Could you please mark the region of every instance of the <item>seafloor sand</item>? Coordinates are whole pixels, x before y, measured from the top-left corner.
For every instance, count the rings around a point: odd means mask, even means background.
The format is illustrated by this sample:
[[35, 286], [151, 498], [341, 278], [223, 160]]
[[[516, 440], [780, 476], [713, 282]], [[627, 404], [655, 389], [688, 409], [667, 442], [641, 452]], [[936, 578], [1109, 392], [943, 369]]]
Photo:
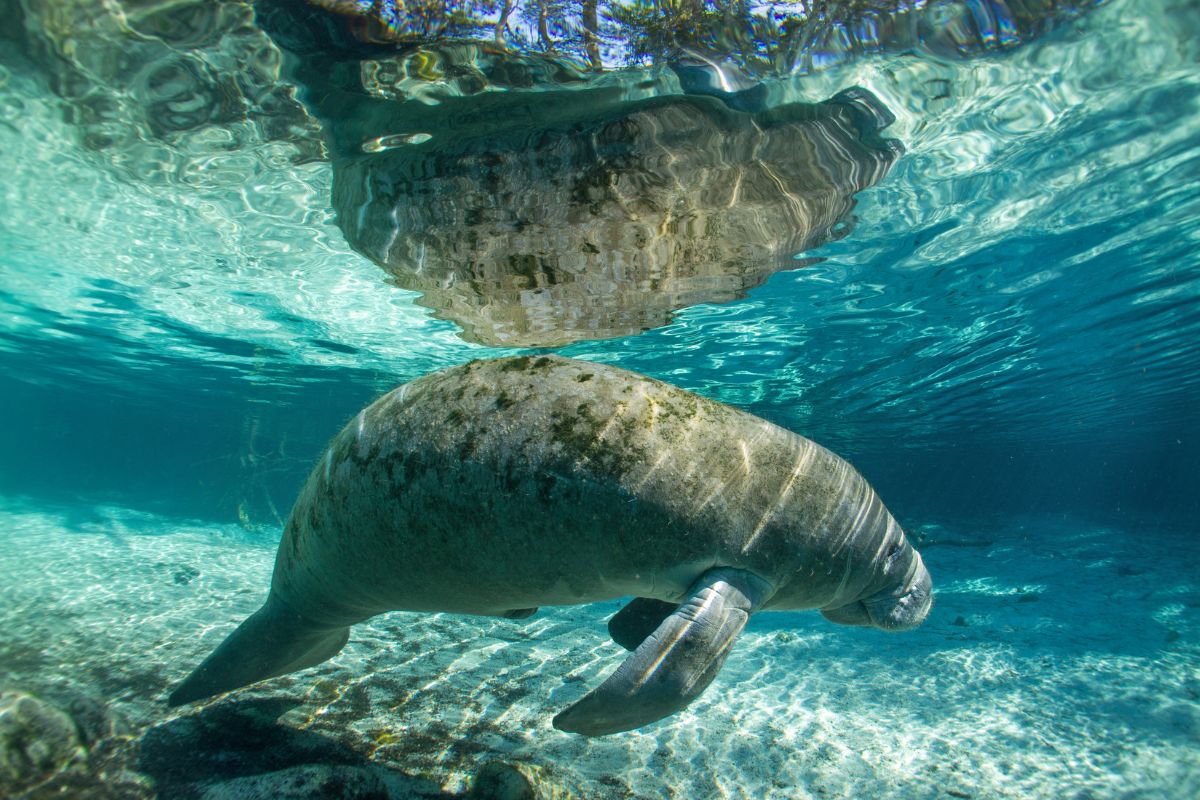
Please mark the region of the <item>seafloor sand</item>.
[[156, 517], [116, 507], [37, 509], [12, 499], [2, 502], [0, 688], [28, 691], [90, 718], [90, 756], [31, 791], [31, 796], [140, 796], [159, 788], [163, 797], [198, 797], [210, 783], [314, 762], [382, 766], [396, 798], [463, 793], [480, 764], [496, 759], [533, 763], [585, 798], [1195, 798], [1200, 794], [1200, 541], [1140, 525], [1121, 531], [1074, 519], [1028, 518], [991, 531], [925, 525], [918, 535], [938, 593], [924, 628], [901, 636], [834, 626], [813, 613], [756, 616], [710, 691], [687, 712], [645, 730], [592, 740], [557, 732], [549, 719], [614, 667], [624, 652], [607, 640], [603, 621], [619, 604], [543, 611], [527, 621], [506, 621], [394, 613], [360, 626], [339, 658], [314, 670], [263, 684], [202, 708], [167, 711], [163, 699], [168, 685], [182, 677], [259, 603], [267, 587], [274, 547], [239, 530]]

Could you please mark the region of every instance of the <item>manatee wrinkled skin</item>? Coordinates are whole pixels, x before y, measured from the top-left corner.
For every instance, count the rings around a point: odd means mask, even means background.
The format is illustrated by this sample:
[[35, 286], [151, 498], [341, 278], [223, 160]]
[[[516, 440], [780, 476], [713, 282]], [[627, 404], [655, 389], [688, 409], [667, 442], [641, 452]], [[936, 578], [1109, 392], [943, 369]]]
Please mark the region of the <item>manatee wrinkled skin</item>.
[[865, 480], [849, 464], [823, 447], [761, 419], [664, 383], [608, 366], [543, 355], [474, 362], [403, 384], [362, 411], [335, 437], [303, 487], [285, 528], [268, 601], [170, 696], [174, 706], [322, 662], [343, 647], [350, 625], [389, 610], [408, 610], [522, 617], [545, 605], [563, 605], [635, 597], [609, 624], [614, 640], [634, 652], [607, 681], [554, 720], [556, 727], [595, 736], [630, 729], [674, 713], [698, 696], [715, 676], [751, 612], [817, 608], [832, 621], [903, 631], [921, 624], [932, 602], [931, 579], [921, 559]]

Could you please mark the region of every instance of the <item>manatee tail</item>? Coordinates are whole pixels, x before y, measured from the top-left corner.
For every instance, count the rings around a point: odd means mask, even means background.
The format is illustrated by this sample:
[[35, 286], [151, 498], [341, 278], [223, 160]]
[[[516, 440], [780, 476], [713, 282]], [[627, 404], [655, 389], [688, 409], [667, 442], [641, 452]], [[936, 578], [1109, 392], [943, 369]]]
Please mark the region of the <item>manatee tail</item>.
[[168, 705], [173, 707], [199, 700], [321, 663], [337, 654], [348, 640], [349, 628], [316, 627], [272, 594], [261, 608], [241, 624], [191, 675], [175, 688], [168, 698]]

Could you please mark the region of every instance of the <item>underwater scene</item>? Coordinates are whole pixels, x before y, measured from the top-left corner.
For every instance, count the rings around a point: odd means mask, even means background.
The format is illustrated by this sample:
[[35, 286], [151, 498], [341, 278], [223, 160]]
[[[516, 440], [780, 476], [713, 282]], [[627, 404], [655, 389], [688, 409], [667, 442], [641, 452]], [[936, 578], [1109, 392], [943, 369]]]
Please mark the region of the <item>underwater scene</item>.
[[643, 800], [890, 798], [1146, 800], [1200, 796], [1200, 4], [1183, 0], [0, 0], [0, 798]]

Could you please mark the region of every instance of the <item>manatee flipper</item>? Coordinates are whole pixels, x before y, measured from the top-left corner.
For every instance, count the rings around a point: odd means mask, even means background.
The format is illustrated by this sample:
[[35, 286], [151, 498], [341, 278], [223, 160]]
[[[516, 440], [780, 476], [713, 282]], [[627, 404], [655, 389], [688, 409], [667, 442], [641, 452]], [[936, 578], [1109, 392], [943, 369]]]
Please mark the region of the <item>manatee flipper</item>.
[[704, 573], [691, 588], [688, 598], [649, 635], [614, 673], [582, 699], [556, 716], [553, 723], [556, 728], [589, 736], [599, 736], [638, 728], [681, 710], [702, 693], [716, 675], [752, 612], [763, 604], [771, 593], [770, 584], [752, 573], [732, 568], [714, 568]]
[[613, 640], [627, 650], [636, 650], [645, 639], [656, 630], [663, 621], [678, 608], [678, 604], [651, 598], [639, 597], [632, 600], [612, 617], [608, 623], [608, 630]]
[[176, 687], [169, 697], [168, 704], [173, 707], [203, 699], [257, 682], [319, 664], [337, 654], [349, 639], [349, 628], [316, 627], [272, 594], [261, 608], [242, 623], [192, 674]]

